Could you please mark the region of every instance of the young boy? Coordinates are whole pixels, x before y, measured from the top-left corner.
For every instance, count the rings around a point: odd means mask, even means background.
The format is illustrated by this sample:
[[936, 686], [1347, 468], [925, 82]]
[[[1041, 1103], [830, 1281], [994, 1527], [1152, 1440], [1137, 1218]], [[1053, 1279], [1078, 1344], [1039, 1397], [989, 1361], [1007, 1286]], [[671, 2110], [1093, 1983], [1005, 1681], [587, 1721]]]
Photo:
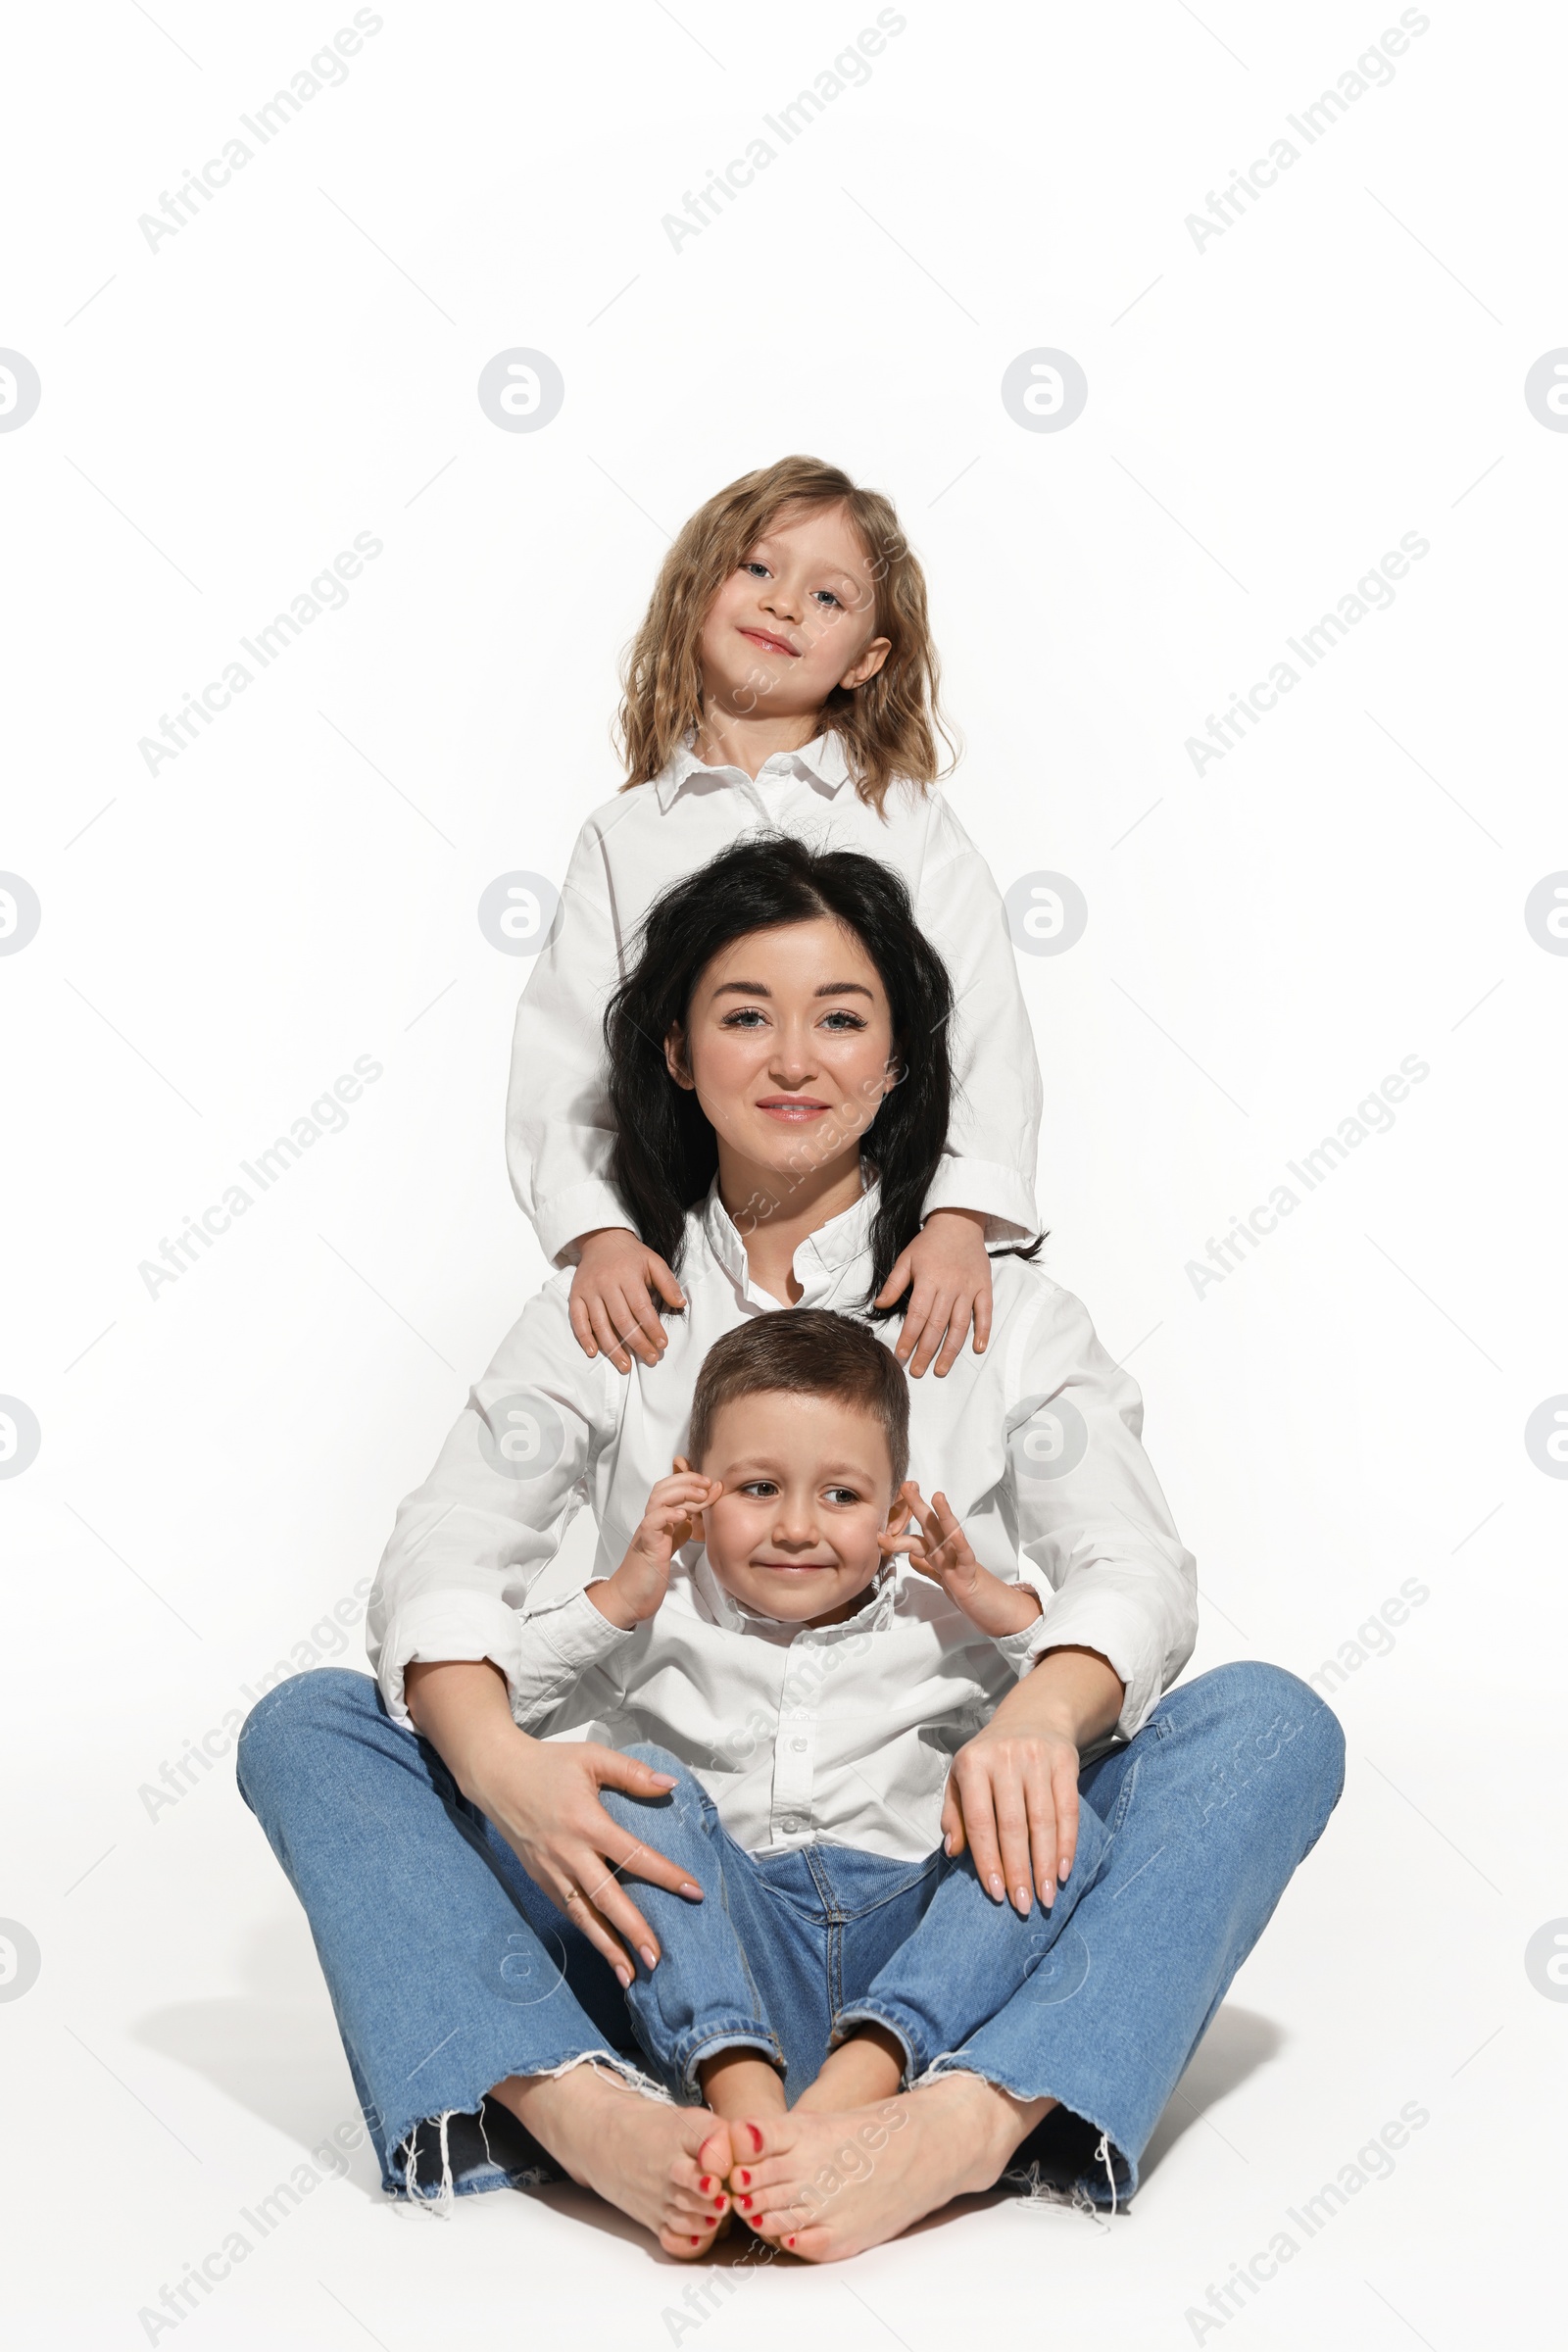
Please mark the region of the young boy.
[[1049, 1644], [1036, 1586], [1004, 1581], [979, 1565], [940, 1493], [930, 1505], [906, 1483], [908, 1393], [903, 1368], [866, 1327], [822, 1309], [764, 1314], [725, 1335], [705, 1357], [694, 1396], [688, 1453], [656, 1488], [618, 1569], [587, 1592], [605, 1626], [598, 1659], [540, 1678], [528, 1728], [629, 1746], [677, 1778], [669, 1796], [645, 1802], [605, 1792], [614, 1818], [692, 1874], [706, 1899], [699, 1904], [641, 1886], [638, 1897], [663, 1945], [623, 1981], [638, 2040], [672, 2094], [734, 2120], [782, 2110], [791, 2101], [834, 2112], [869, 2105], [924, 2074], [1000, 2010], [1050, 1950], [1103, 1861], [1104, 1829], [1085, 1807], [1071, 1878], [1047, 1909], [1028, 1888], [982, 1890], [945, 1793], [952, 1757]]

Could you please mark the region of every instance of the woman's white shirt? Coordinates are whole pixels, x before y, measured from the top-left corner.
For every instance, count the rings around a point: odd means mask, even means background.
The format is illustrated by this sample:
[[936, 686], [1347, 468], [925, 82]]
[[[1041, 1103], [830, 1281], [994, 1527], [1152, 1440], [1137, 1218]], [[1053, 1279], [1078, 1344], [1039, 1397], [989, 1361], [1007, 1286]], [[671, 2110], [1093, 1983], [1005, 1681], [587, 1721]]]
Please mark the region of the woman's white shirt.
[[956, 1005], [949, 1036], [956, 1085], [948, 1147], [924, 1205], [982, 1211], [992, 1243], [1027, 1241], [1039, 1230], [1034, 1190], [1043, 1087], [1001, 897], [987, 865], [940, 792], [895, 782], [881, 816], [858, 797], [838, 733], [828, 732], [799, 752], [774, 755], [752, 780], [739, 766], [705, 767], [687, 743], [657, 779], [616, 795], [588, 817], [571, 856], [557, 915], [521, 997], [515, 1021], [507, 1115], [507, 1152], [513, 1186], [549, 1260], [564, 1264], [569, 1244], [587, 1231], [629, 1222], [608, 1176], [615, 1132], [603, 1078], [602, 1017], [608, 998], [635, 960], [637, 930], [657, 895], [746, 835], [781, 830], [822, 850], [855, 850], [893, 866], [908, 888], [921, 928], [948, 967]]
[[[368, 1647], [391, 1716], [407, 1727], [403, 1673], [412, 1660], [492, 1659], [506, 1676], [515, 1720], [552, 1737], [657, 1740], [680, 1753], [712, 1793], [730, 1832], [754, 1851], [822, 1839], [913, 1858], [932, 1849], [950, 1757], [1041, 1653], [1067, 1644], [1103, 1654], [1127, 1688], [1116, 1734], [1130, 1739], [1190, 1656], [1196, 1636], [1196, 1576], [1143, 1447], [1141, 1392], [1101, 1347], [1083, 1305], [1030, 1262], [997, 1257], [993, 1340], [980, 1357], [967, 1346], [948, 1376], [911, 1382], [911, 1477], [948, 1494], [981, 1562], [1003, 1578], [1027, 1578], [1044, 1608], [1028, 1634], [992, 1643], [905, 1562], [848, 1624], [811, 1633], [749, 1617], [715, 1584], [698, 1545], [680, 1554], [662, 1609], [632, 1636], [611, 1625], [582, 1591], [530, 1598], [574, 1513], [588, 1502], [598, 1526], [595, 1579], [619, 1565], [654, 1486], [685, 1447], [696, 1372], [712, 1342], [754, 1314], [789, 1310], [751, 1282], [744, 1244], [715, 1193], [688, 1216], [680, 1277], [688, 1307], [664, 1320], [669, 1343], [661, 1364], [621, 1374], [583, 1353], [568, 1324], [569, 1274], [554, 1277], [528, 1304], [470, 1396], [426, 1482], [403, 1501], [368, 1605]], [[875, 1188], [800, 1247], [793, 1265], [804, 1304], [856, 1313], [867, 1295]]]

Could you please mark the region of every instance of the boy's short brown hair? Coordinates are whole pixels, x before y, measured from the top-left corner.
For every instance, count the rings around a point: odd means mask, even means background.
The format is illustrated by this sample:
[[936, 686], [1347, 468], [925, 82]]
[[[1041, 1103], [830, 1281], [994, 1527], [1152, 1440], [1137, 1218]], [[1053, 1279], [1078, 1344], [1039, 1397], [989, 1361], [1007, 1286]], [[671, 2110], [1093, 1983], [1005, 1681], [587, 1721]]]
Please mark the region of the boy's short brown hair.
[[828, 1396], [878, 1420], [886, 1437], [896, 1494], [908, 1468], [908, 1389], [906, 1374], [889, 1348], [863, 1325], [828, 1310], [797, 1308], [762, 1313], [722, 1337], [710, 1348], [699, 1373], [693, 1399], [688, 1453], [699, 1467], [710, 1443], [714, 1419], [722, 1407], [747, 1396], [781, 1393]]

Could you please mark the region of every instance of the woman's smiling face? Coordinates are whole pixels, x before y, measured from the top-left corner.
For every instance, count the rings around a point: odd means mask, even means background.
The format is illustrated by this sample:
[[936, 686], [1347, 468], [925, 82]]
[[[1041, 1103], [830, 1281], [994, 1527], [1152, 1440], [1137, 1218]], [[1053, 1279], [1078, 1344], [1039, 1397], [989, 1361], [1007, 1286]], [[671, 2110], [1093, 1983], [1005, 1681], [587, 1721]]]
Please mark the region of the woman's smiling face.
[[716, 955], [698, 979], [684, 1028], [673, 1027], [665, 1044], [666, 1063], [675, 1082], [693, 1090], [721, 1146], [752, 1167], [780, 1176], [824, 1172], [837, 1160], [858, 1157], [858, 1140], [872, 1122], [892, 1082], [894, 1044], [887, 991], [861, 941], [837, 919], [827, 916], [745, 935]]

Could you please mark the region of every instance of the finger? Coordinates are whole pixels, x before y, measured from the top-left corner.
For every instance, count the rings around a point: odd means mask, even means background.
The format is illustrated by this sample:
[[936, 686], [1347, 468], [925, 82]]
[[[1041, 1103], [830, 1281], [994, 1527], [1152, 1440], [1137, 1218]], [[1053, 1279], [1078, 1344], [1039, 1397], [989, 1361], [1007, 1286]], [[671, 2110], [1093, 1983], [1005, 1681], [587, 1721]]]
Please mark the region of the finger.
[[934, 1288], [927, 1280], [916, 1281], [910, 1296], [894, 1352], [900, 1361], [907, 1363], [923, 1332], [934, 1298]]
[[1028, 1774], [1025, 1785], [1029, 1846], [1034, 1884], [1043, 1907], [1051, 1910], [1055, 1899], [1059, 1851], [1060, 1823], [1050, 1774], [1038, 1768]]
[[621, 1373], [628, 1373], [630, 1368], [630, 1357], [618, 1337], [612, 1320], [609, 1300], [604, 1295], [595, 1293], [588, 1298], [588, 1309], [592, 1332], [600, 1349]]
[[1003, 1872], [1008, 1899], [1022, 1916], [1032, 1911], [1034, 1898], [1029, 1837], [1029, 1818], [1022, 1777], [1016, 1768], [1004, 1770], [992, 1787]]
[[979, 1883], [995, 1900], [1002, 1901], [1005, 1893], [990, 1778], [982, 1766], [976, 1765], [961, 1773], [956, 1765], [953, 1784], [956, 1785], [964, 1831]]
[[934, 1293], [921, 1330], [918, 1347], [909, 1363], [910, 1376], [916, 1378], [923, 1376], [936, 1354], [951, 1322], [954, 1303], [952, 1290], [942, 1289]]
[[657, 1363], [662, 1350], [662, 1332], [658, 1330], [658, 1343], [644, 1326], [642, 1318], [645, 1311], [658, 1329], [656, 1317], [645, 1292], [640, 1294], [622, 1288], [610, 1295], [609, 1305], [616, 1335], [622, 1346], [650, 1367]]
[[974, 1308], [974, 1295], [960, 1289], [955, 1295], [945, 1339], [934, 1368], [938, 1377], [944, 1376], [957, 1359], [969, 1331]]
[[628, 1311], [634, 1319], [641, 1334], [646, 1337], [660, 1353], [663, 1352], [668, 1343], [655, 1300], [646, 1284], [641, 1282], [629, 1282], [623, 1286], [622, 1293]]
[[593, 1357], [599, 1353], [598, 1345], [594, 1338], [585, 1299], [574, 1285], [568, 1300], [568, 1316], [573, 1333], [586, 1355]]
[[[628, 1876], [695, 1901], [703, 1900], [703, 1890], [684, 1866], [676, 1865], [652, 1845], [634, 1837], [618, 1826], [597, 1801], [592, 1803], [588, 1822], [573, 1821], [569, 1827], [602, 1857], [595, 1878], [602, 1883], [609, 1876], [617, 1880]], [[602, 1900], [600, 1883], [584, 1888], [596, 1902]], [[650, 1816], [651, 1829], [662, 1818], [657, 1814]]]
[[638, 1797], [660, 1795], [677, 1785], [677, 1776], [658, 1770], [645, 1762], [602, 1745], [585, 1742], [581, 1752], [593, 1773], [597, 1787], [613, 1787]]
[[983, 1352], [991, 1337], [994, 1298], [989, 1256], [986, 1262], [986, 1274], [974, 1297], [973, 1305], [973, 1347], [976, 1353]]
[[961, 1523], [952, 1509], [945, 1494], [939, 1491], [933, 1494], [932, 1511], [941, 1540], [931, 1548], [933, 1558], [946, 1554], [941, 1564], [944, 1568], [973, 1565], [973, 1555]]
[[[564, 1917], [579, 1930], [610, 1966], [623, 1988], [628, 1988], [633, 1981], [634, 1971], [627, 1952], [596, 1906], [587, 1901], [573, 1884], [561, 1877], [555, 1886], [546, 1886], [545, 1890]], [[640, 1919], [632, 1924], [628, 1939], [632, 1947], [650, 1941], [646, 1926]]]
[[657, 1252], [649, 1251], [645, 1263], [645, 1272], [647, 1279], [670, 1307], [679, 1308], [684, 1306], [685, 1298], [675, 1275], [664, 1260]]
[[877, 1306], [890, 1306], [896, 1303], [909, 1284], [912, 1270], [912, 1251], [907, 1248], [897, 1258], [886, 1282], [874, 1302]]
[[951, 1776], [944, 1798], [940, 1821], [944, 1849], [950, 1856], [955, 1857], [963, 1852], [967, 1843], [962, 1811]]
[[1076, 1856], [1080, 1820], [1080, 1802], [1074, 1757], [1062, 1755], [1057, 1762], [1053, 1775], [1053, 1789], [1056, 1828], [1056, 1862], [1059, 1879], [1064, 1881], [1068, 1876]]

